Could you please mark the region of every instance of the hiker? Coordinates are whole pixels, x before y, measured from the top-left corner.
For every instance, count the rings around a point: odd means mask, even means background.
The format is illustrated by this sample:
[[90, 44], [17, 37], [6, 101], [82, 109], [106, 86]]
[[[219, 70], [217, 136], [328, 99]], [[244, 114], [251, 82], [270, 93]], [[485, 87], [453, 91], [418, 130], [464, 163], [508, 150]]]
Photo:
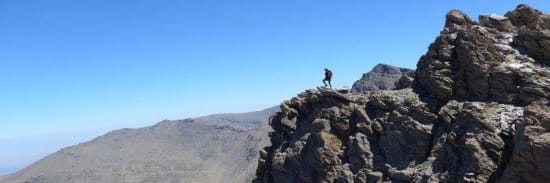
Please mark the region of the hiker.
[[326, 68], [325, 69], [325, 79], [324, 77], [323, 82], [326, 88], [327, 86], [326, 80], [327, 82], [328, 80], [328, 85], [331, 89], [332, 87], [331, 85], [332, 71]]

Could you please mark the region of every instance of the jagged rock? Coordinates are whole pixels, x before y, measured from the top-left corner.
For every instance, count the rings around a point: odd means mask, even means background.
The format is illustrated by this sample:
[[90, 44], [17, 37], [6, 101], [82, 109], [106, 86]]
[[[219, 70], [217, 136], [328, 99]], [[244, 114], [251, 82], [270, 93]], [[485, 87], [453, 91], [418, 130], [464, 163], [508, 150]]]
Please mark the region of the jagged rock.
[[415, 76], [414, 72], [412, 72], [404, 75], [400, 78], [393, 84], [395, 85], [394, 89], [397, 90], [408, 88], [412, 88], [413, 81]]
[[[353, 180], [364, 180], [371, 176], [373, 180], [381, 179], [381, 175], [372, 172], [387, 171], [386, 164], [393, 169], [400, 171], [426, 158], [427, 154], [426, 149], [429, 145], [431, 129], [436, 120], [437, 115], [430, 113], [428, 108], [411, 89], [367, 92], [362, 103], [344, 99], [340, 96], [349, 98], [346, 94], [323, 91], [315, 92], [307, 91], [299, 95], [305, 97], [296, 100], [308, 101], [300, 104], [312, 106], [319, 104], [323, 107], [313, 107], [313, 111], [306, 113], [298, 112], [297, 128], [294, 133], [289, 133], [284, 129], [277, 126], [285, 119], [286, 114], [295, 111], [303, 106], [281, 107], [282, 111], [271, 118], [271, 123], [275, 130], [274, 134], [281, 134], [281, 138], [272, 138], [272, 146], [265, 149], [270, 151], [267, 157], [261, 156], [262, 168], [258, 169], [258, 181], [288, 182], [294, 180], [299, 180], [303, 182], [333, 181], [340, 182], [353, 182]], [[339, 104], [335, 104], [334, 98], [338, 98]], [[286, 172], [285, 176], [274, 176]], [[307, 92], [316, 94], [308, 96]], [[298, 174], [288, 173], [289, 172], [298, 172]], [[395, 172], [395, 176], [402, 175]], [[363, 172], [360, 176], [357, 172]], [[283, 159], [281, 155], [287, 156]]]
[[441, 106], [453, 97], [453, 88], [456, 82], [451, 78], [452, 74], [451, 62], [457, 57], [455, 51], [454, 53], [455, 46], [454, 42], [457, 36], [457, 32], [450, 32], [447, 25], [443, 32], [429, 47], [428, 53], [421, 57], [418, 63], [413, 87], [432, 105], [437, 106]]
[[383, 173], [381, 172], [369, 172], [367, 175], [367, 182], [370, 183], [375, 183], [382, 182], [383, 177]]
[[[387, 90], [351, 92], [321, 88], [306, 91], [281, 106], [282, 111], [274, 116], [271, 123], [275, 131], [272, 136], [272, 145], [262, 152], [256, 182], [546, 182], [550, 177], [550, 102], [550, 68], [547, 64], [550, 51], [546, 45], [550, 41], [548, 21], [550, 17], [523, 4], [503, 17], [495, 15], [480, 16], [480, 23], [473, 22], [468, 16], [458, 11], [452, 11], [447, 14], [445, 28], [430, 46], [428, 52], [420, 58], [415, 74], [403, 76], [395, 83], [397, 90]], [[282, 128], [276, 125], [288, 123], [296, 118], [294, 129], [288, 127]]]
[[465, 14], [462, 12], [458, 10], [451, 10], [446, 16], [446, 26], [449, 25], [455, 24], [462, 25], [470, 25], [474, 24], [472, 20]]
[[[418, 96], [410, 90], [372, 92], [368, 93], [369, 97], [369, 102], [367, 106], [369, 113], [382, 128], [380, 133], [375, 136], [370, 136], [371, 140], [377, 142], [380, 153], [375, 153], [375, 160], [385, 159], [383, 164], [378, 161], [377, 167], [383, 167], [385, 163], [397, 168], [405, 168], [426, 157], [426, 149], [429, 145], [431, 129], [437, 118], [435, 114], [430, 113], [428, 107], [418, 99]], [[373, 125], [373, 128], [380, 128]]]
[[[519, 6], [517, 9], [507, 14], [507, 18], [494, 16], [480, 16], [481, 25], [470, 24], [455, 20], [457, 15], [447, 15], [447, 23], [442, 33], [430, 47], [427, 54], [422, 56], [417, 66], [416, 77], [413, 86], [426, 102], [430, 103], [434, 110], [438, 109], [450, 100], [469, 101], [494, 101], [502, 103], [527, 105], [531, 102], [539, 99], [548, 98], [545, 94], [549, 82], [545, 79], [549, 76], [535, 77], [533, 75], [545, 75], [547, 68], [535, 62], [547, 63], [550, 58], [550, 42], [546, 33], [547, 29], [529, 29], [530, 26], [523, 26], [532, 22], [541, 23], [537, 20], [525, 20], [521, 17], [538, 12], [529, 10], [526, 6]], [[493, 24], [490, 20], [507, 22], [509, 18], [515, 26], [522, 26], [521, 31], [518, 33], [512, 32], [520, 27], [508, 28], [503, 28]], [[457, 14], [457, 12], [451, 12], [448, 14]], [[498, 31], [501, 29], [508, 29], [505, 31]]]
[[546, 65], [550, 65], [550, 40], [549, 42], [550, 34], [550, 15], [541, 13], [541, 12], [526, 5], [523, 4], [518, 6], [515, 10], [506, 14], [506, 15], [511, 21], [511, 23], [515, 25], [519, 31], [518, 35], [514, 39], [514, 46], [519, 47], [520, 51], [524, 52], [537, 61]]
[[529, 6], [524, 4], [519, 4], [514, 11], [508, 12], [505, 16], [509, 18], [514, 26], [521, 28], [523, 26], [525, 26], [530, 29], [540, 29], [543, 24], [542, 13], [539, 11], [534, 9]]
[[514, 40], [514, 45], [517, 46], [524, 51], [531, 57], [543, 64], [550, 65], [550, 30], [547, 29], [542, 31], [535, 31], [522, 29], [519, 33]]
[[548, 156], [550, 153], [550, 102], [542, 101], [527, 106], [524, 113], [525, 117], [523, 121], [518, 125], [518, 131], [514, 140], [515, 145], [512, 157], [508, 165], [504, 174], [503, 182], [547, 182], [550, 178], [550, 157]]
[[387, 171], [388, 171], [388, 175], [393, 179], [398, 181], [411, 182], [412, 180], [413, 175], [414, 171], [411, 169], [398, 170], [394, 168], [389, 167]]
[[490, 15], [480, 15], [479, 19], [480, 25], [487, 27], [494, 28], [500, 31], [511, 32], [516, 32], [517, 30], [508, 17], [492, 14]]
[[472, 102], [460, 103], [455, 101], [448, 104], [442, 108], [440, 115], [449, 118], [444, 120], [446, 123], [440, 125], [438, 130], [440, 134], [435, 134], [437, 141], [435, 141], [430, 156], [417, 170], [415, 182], [430, 181], [442, 181], [459, 182], [465, 179], [475, 182], [494, 182], [502, 173], [506, 161], [509, 155], [505, 151], [511, 151], [511, 140], [515, 124], [519, 122], [523, 116], [522, 108], [509, 105], [492, 103]]
[[318, 89], [322, 95], [326, 97], [330, 97], [335, 99], [340, 100], [344, 102], [351, 102], [351, 100], [348, 95], [345, 95], [348, 93], [342, 93], [335, 90], [333, 90], [325, 88], [319, 87]]
[[[371, 71], [367, 73], [363, 74], [363, 76], [353, 84], [351, 91], [359, 93], [362, 92], [376, 90], [390, 90], [396, 88], [395, 83], [402, 77], [409, 74], [414, 72], [414, 70], [392, 66], [384, 64], [377, 64]], [[403, 87], [402, 89], [407, 87]]]
[[349, 162], [353, 167], [355, 169], [362, 167], [369, 169], [373, 169], [373, 154], [371, 153], [369, 141], [368, 142], [367, 136], [361, 133], [356, 133], [354, 136], [350, 137], [347, 146], [346, 151], [346, 155], [349, 160]]
[[351, 171], [349, 167], [349, 164], [342, 166], [342, 168], [338, 169], [338, 174], [336, 180], [335, 178], [335, 182], [342, 183], [354, 183], [354, 175]]
[[455, 88], [454, 93], [456, 99], [465, 101], [468, 100], [482, 101], [487, 100], [489, 96], [490, 76], [490, 69], [495, 66], [504, 61], [504, 55], [499, 53], [496, 41], [491, 40], [490, 37], [485, 36], [490, 31], [482, 27], [475, 26], [470, 29], [466, 29], [458, 32], [455, 49], [458, 63], [461, 70], [455, 72]]

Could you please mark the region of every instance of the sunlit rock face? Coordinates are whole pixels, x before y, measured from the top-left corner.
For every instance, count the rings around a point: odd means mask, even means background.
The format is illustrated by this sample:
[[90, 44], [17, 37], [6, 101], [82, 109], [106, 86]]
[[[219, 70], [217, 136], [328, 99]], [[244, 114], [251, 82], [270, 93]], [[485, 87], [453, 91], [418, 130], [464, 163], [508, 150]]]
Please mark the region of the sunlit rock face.
[[420, 58], [415, 73], [396, 80], [395, 89], [357, 92], [319, 88], [305, 91], [281, 104], [281, 111], [271, 116], [270, 123], [274, 130], [269, 134], [272, 144], [260, 151], [256, 182], [546, 182], [550, 177], [550, 87], [550, 16], [525, 5], [519, 5], [516, 9], [504, 15], [482, 15], [477, 23], [460, 11], [452, 10], [446, 16], [446, 22], [442, 32], [429, 47], [427, 53]]

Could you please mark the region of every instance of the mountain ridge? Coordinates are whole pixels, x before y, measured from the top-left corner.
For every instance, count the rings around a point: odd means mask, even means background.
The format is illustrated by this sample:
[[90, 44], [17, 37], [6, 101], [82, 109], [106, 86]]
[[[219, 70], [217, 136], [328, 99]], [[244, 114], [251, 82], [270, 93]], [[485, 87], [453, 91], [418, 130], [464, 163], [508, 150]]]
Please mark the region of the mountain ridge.
[[362, 75], [362, 77], [353, 84], [351, 91], [354, 92], [361, 92], [375, 90], [390, 90], [396, 88], [396, 82], [404, 76], [409, 76], [411, 79], [413, 76], [414, 70], [410, 69], [393, 66], [386, 64], [379, 63], [370, 71]]
[[545, 182], [550, 178], [549, 164], [550, 140], [550, 15], [522, 4], [504, 16], [482, 15], [476, 23], [461, 11], [453, 10], [447, 13], [444, 28], [418, 62], [413, 81], [405, 82], [404, 87], [394, 90], [380, 90], [350, 93], [346, 90], [332, 90], [322, 87], [305, 91], [281, 104], [282, 111], [275, 114], [269, 121], [275, 131], [270, 134], [271, 145], [261, 149], [255, 183], [288, 182]]
[[276, 107], [271, 107], [266, 109], [247, 113], [234, 113], [218, 114], [180, 120], [164, 120], [148, 127], [136, 128], [124, 128], [112, 131], [89, 141], [63, 148], [56, 152], [49, 155], [27, 167], [15, 173], [1, 177], [2, 182], [126, 182], [156, 181], [181, 182], [193, 181], [206, 182], [218, 182], [228, 179], [238, 183], [251, 178], [254, 173], [258, 149], [267, 143], [267, 132], [269, 128], [266, 121], [271, 113], [280, 110]]

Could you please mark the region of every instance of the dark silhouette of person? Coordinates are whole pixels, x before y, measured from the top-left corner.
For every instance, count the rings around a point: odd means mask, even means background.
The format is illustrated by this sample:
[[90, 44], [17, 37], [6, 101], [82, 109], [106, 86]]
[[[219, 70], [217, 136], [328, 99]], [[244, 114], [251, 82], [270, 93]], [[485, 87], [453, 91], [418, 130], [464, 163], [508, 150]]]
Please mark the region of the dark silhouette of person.
[[331, 89], [332, 88], [331, 83], [331, 79], [333, 74], [332, 71], [326, 68], [325, 69], [325, 79], [324, 77], [323, 82], [326, 88], [327, 86], [326, 80], [327, 82], [328, 80], [328, 85]]

